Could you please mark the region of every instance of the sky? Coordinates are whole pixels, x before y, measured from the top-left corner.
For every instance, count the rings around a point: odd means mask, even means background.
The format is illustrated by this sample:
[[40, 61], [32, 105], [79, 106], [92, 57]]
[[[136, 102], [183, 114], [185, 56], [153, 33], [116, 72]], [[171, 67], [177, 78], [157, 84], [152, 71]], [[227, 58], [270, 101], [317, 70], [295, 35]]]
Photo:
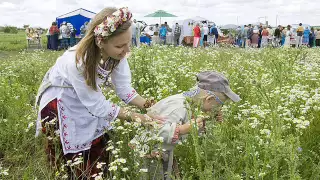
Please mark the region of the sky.
[[159, 18], [146, 18], [144, 16], [160, 9], [179, 16], [175, 18], [163, 18], [161, 22], [166, 21], [170, 24], [175, 21], [197, 16], [200, 16], [214, 22], [218, 25], [235, 24], [247, 24], [267, 21], [273, 26], [281, 24], [281, 25], [296, 24], [301, 22], [305, 24], [316, 25], [320, 25], [320, 0], [155, 0], [157, 1], [149, 0], [80, 0], [0, 0], [0, 26], [11, 25], [21, 27], [25, 24], [31, 25], [33, 27], [39, 27], [48, 28], [57, 16], [70, 12], [79, 8], [83, 8], [97, 13], [102, 9], [106, 7], [128, 7], [131, 11], [135, 19], [144, 21], [148, 24], [159, 22]]

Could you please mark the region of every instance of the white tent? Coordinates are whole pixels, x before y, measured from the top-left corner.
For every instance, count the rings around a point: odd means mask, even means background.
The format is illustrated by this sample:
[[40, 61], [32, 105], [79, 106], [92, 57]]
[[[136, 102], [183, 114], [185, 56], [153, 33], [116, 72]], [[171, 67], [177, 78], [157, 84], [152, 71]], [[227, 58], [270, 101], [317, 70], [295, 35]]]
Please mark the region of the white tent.
[[198, 16], [194, 17], [189, 19], [191, 19], [195, 22], [201, 22], [205, 21], [208, 22], [209, 20], [205, 18]]
[[208, 23], [209, 22], [211, 22], [207, 19], [199, 16], [195, 16], [197, 17], [194, 17], [182, 20], [172, 22], [174, 23], [172, 28], [174, 31], [175, 25], [177, 22], [180, 25], [181, 29], [180, 43], [181, 43], [184, 37], [188, 36], [192, 36], [193, 34], [193, 28], [192, 24], [195, 25], [195, 23], [199, 23], [205, 21]]
[[188, 36], [192, 36], [192, 31], [193, 27], [192, 27], [191, 23], [194, 23], [194, 20], [192, 19], [186, 19], [184, 20], [175, 21], [173, 22], [173, 26], [172, 28], [174, 32], [174, 30], [176, 25], [174, 24], [178, 23], [181, 28], [181, 35], [179, 41], [180, 39], [180, 45], [184, 37]]

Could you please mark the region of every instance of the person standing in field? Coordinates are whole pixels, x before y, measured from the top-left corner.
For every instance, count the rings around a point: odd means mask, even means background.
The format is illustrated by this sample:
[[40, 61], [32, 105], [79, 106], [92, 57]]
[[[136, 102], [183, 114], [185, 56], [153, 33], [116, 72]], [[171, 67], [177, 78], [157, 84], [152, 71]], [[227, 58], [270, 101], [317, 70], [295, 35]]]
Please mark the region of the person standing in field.
[[200, 27], [201, 36], [200, 39], [200, 47], [203, 47], [204, 43], [204, 37], [203, 24], [201, 24]]
[[309, 42], [310, 30], [307, 26], [303, 33], [303, 37], [302, 44], [308, 46], [309, 44]]
[[52, 25], [49, 30], [50, 36], [50, 44], [51, 44], [50, 46], [52, 50], [58, 50], [58, 40], [60, 31], [59, 30], [57, 26], [57, 23], [55, 22], [53, 22]]
[[258, 47], [259, 39], [259, 30], [257, 26], [255, 26], [253, 30], [253, 33], [251, 37], [251, 45], [253, 48], [257, 48]]
[[274, 34], [276, 45], [276, 47], [280, 46], [281, 34], [281, 25], [280, 25], [275, 29]]
[[263, 27], [262, 33], [261, 36], [262, 34], [261, 48], [267, 47], [268, 46], [269, 32], [266, 27], [267, 26]]
[[208, 45], [208, 39], [209, 29], [207, 24], [205, 23], [203, 26], [203, 30], [204, 38], [203, 36], [204, 47], [205, 49]]
[[245, 25], [243, 30], [242, 31], [241, 39], [242, 43], [242, 46], [240, 47], [246, 48], [247, 44], [245, 43], [247, 43], [248, 35], [248, 31], [249, 29], [247, 25]]
[[161, 44], [166, 45], [166, 40], [168, 31], [166, 25], [164, 24], [162, 24], [159, 32], [160, 34], [160, 38]]
[[248, 47], [252, 47], [251, 43], [252, 43], [253, 28], [251, 24], [249, 24], [247, 38], [247, 45]]
[[[69, 179], [92, 179], [94, 174], [102, 173], [108, 169], [102, 170], [96, 167], [97, 163], [102, 162], [108, 163], [109, 156], [105, 149], [112, 129], [111, 123], [117, 118], [121, 120], [136, 121], [140, 121], [144, 124], [153, 121], [159, 122], [164, 119], [160, 117], [137, 113], [125, 109], [107, 99], [102, 92], [102, 88], [113, 88], [119, 98], [126, 103], [136, 106], [142, 109], [148, 108], [152, 106], [153, 102], [145, 99], [139, 95], [137, 91], [131, 86], [131, 74], [130, 69], [126, 55], [130, 52], [132, 15], [128, 8], [105, 8], [94, 17], [91, 22], [83, 39], [75, 46], [66, 51], [46, 73], [38, 91], [36, 102], [39, 107], [37, 123], [37, 135], [41, 132], [47, 136], [45, 146], [48, 159], [52, 166], [60, 165], [59, 162], [65, 164], [76, 159], [82, 158], [82, 162], [74, 169], [68, 168]], [[111, 76], [111, 83], [108, 81]]]
[[66, 22], [63, 22], [60, 28], [60, 33], [62, 36], [61, 42], [60, 45], [62, 49], [67, 49], [69, 45], [68, 40], [69, 42], [70, 35], [70, 31], [69, 27], [68, 27]]
[[216, 26], [217, 25], [213, 25], [210, 30], [210, 33], [213, 37], [213, 43], [215, 46], [218, 42], [219, 35], [218, 30]]
[[310, 32], [309, 39], [309, 46], [310, 48], [314, 47], [315, 43], [315, 31], [313, 27], [312, 27]]
[[181, 29], [180, 25], [177, 23], [175, 24], [174, 37], [174, 42], [175, 46], [178, 46], [180, 43]]
[[137, 43], [138, 29], [136, 24], [136, 20], [134, 18], [132, 25], [131, 24], [132, 32], [132, 43], [131, 41], [132, 46], [133, 46], [137, 47]]
[[198, 47], [200, 42], [201, 32], [199, 25], [199, 24], [198, 22], [194, 28], [193, 33], [194, 31], [194, 36], [193, 47], [196, 48]]
[[262, 23], [260, 23], [259, 30], [259, 39], [258, 48], [261, 48], [262, 37], [262, 33], [263, 27]]
[[302, 27], [302, 23], [300, 23], [297, 29], [296, 44], [296, 48], [301, 47], [302, 43], [303, 36], [304, 30], [303, 25]]
[[291, 47], [291, 35], [292, 37], [291, 27], [292, 26], [288, 25], [286, 30], [284, 31], [285, 35], [285, 38], [284, 47]]

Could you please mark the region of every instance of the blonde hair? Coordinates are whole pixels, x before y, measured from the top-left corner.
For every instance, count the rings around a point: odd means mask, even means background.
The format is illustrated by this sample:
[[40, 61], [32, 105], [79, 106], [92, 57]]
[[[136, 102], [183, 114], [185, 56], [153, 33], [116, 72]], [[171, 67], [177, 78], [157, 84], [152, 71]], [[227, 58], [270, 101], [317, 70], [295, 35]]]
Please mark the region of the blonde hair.
[[[113, 13], [119, 9], [116, 8], [105, 8], [97, 14], [92, 20], [89, 24], [85, 37], [80, 41], [77, 47], [76, 52], [76, 63], [78, 63], [81, 59], [84, 66], [84, 70], [83, 74], [86, 81], [86, 84], [91, 87], [95, 90], [97, 90], [96, 77], [96, 69], [99, 63], [101, 56], [100, 48], [97, 46], [96, 42], [96, 38], [94, 35], [94, 30], [96, 26], [100, 24], [109, 16]], [[131, 21], [127, 21], [120, 26], [108, 37], [107, 37], [106, 41], [111, 38], [116, 36], [124, 32], [129, 29], [131, 25]], [[120, 62], [117, 60], [111, 59], [112, 63], [109, 64], [112, 64], [111, 70]]]

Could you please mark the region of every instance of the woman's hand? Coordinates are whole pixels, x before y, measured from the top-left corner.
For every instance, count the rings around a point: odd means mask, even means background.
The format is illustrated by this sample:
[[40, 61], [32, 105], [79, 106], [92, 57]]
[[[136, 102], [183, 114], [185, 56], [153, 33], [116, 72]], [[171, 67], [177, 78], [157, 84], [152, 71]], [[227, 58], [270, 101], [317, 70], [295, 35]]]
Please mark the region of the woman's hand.
[[118, 115], [118, 118], [123, 120], [127, 120], [131, 121], [140, 122], [144, 124], [154, 124], [154, 123], [158, 124], [162, 124], [166, 121], [166, 117], [159, 116], [154, 114], [144, 114], [136, 113], [126, 109], [122, 108], [120, 108], [120, 111]]
[[142, 123], [145, 124], [155, 124], [153, 123], [159, 124], [163, 124], [165, 121], [166, 120], [165, 117], [163, 117], [156, 115], [148, 114], [132, 113], [131, 118], [133, 121], [137, 121]]
[[147, 100], [142, 97], [139, 94], [137, 97], [132, 100], [129, 104], [132, 105], [139, 107], [141, 109], [145, 109], [149, 108], [155, 104], [157, 102], [154, 100]]

